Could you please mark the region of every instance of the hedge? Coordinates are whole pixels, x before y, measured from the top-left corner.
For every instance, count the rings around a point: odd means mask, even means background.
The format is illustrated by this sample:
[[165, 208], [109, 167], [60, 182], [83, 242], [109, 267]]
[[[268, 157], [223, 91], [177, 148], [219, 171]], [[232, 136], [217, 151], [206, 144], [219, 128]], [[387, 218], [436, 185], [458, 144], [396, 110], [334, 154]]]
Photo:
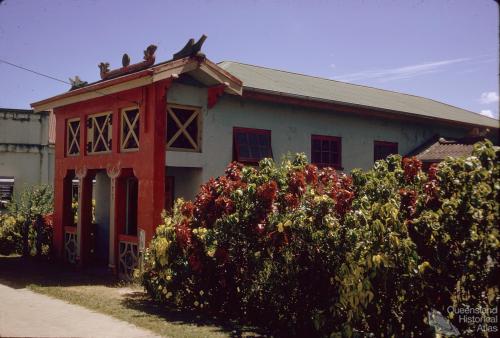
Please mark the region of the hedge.
[[151, 297], [177, 307], [237, 318], [265, 327], [276, 336], [361, 336], [372, 333], [376, 336], [406, 336], [432, 334], [432, 329], [428, 324], [429, 310], [440, 311], [466, 336], [477, 336], [477, 324], [464, 323], [447, 311], [448, 307], [495, 308], [498, 304], [498, 288], [495, 278], [499, 272], [498, 194], [500, 189], [498, 160], [499, 152], [488, 140], [475, 145], [473, 155], [465, 159], [449, 158], [424, 173], [418, 160], [393, 155], [375, 163], [370, 171], [353, 170], [350, 175], [338, 173], [332, 168], [319, 169], [300, 154], [284, 160], [279, 166], [269, 159], [262, 160], [257, 168], [231, 163], [223, 176], [205, 183], [194, 201], [177, 200], [171, 213], [164, 213], [163, 222], [146, 252], [142, 282]]

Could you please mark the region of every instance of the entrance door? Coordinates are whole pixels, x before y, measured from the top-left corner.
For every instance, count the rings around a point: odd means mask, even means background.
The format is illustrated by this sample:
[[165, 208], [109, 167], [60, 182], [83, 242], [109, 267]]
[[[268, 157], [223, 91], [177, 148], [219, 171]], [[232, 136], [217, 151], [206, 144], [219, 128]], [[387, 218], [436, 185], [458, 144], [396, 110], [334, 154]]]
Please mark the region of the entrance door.
[[94, 247], [95, 253], [95, 262], [100, 266], [108, 266], [109, 256], [109, 242], [110, 220], [110, 192], [111, 187], [110, 183], [110, 179], [105, 171], [98, 171], [95, 176], [95, 182], [93, 185], [93, 196], [92, 203], [93, 215], [92, 219], [95, 245]]

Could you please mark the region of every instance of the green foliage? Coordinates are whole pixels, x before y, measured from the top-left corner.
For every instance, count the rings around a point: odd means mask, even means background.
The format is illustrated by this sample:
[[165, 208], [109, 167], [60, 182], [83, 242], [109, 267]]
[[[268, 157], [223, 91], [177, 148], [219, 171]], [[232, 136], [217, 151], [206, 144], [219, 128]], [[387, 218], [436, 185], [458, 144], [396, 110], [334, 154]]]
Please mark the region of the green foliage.
[[[427, 319], [428, 310], [436, 309], [447, 315], [447, 306], [496, 307], [498, 302], [498, 290], [494, 277], [498, 272], [499, 235], [497, 226], [498, 216], [499, 169], [497, 163], [498, 151], [487, 141], [476, 145], [473, 156], [466, 159], [448, 159], [424, 174], [419, 161], [395, 156], [379, 161], [368, 171], [354, 170], [349, 177], [330, 168], [319, 169], [308, 163], [304, 155], [287, 158], [278, 166], [270, 159], [261, 160], [258, 169], [231, 163], [223, 176], [204, 183], [194, 202], [178, 200], [172, 213], [164, 215], [164, 220], [146, 253], [143, 285], [154, 298], [181, 307], [242, 318], [267, 327], [277, 336], [357, 336], [369, 333], [379, 336], [407, 336], [432, 334]], [[451, 315], [450, 319], [464, 335], [477, 335], [472, 324], [461, 323]]]
[[17, 219], [13, 216], [9, 214], [5, 213], [6, 214], [0, 214], [0, 255], [8, 255], [14, 253], [18, 253], [22, 252], [22, 238], [18, 224]]
[[0, 249], [2, 254], [21, 253], [25, 255], [30, 255], [45, 256], [49, 255], [52, 238], [52, 224], [53, 196], [52, 187], [45, 185], [26, 187], [18, 196], [14, 196], [13, 201], [9, 203], [7, 212], [0, 217]]

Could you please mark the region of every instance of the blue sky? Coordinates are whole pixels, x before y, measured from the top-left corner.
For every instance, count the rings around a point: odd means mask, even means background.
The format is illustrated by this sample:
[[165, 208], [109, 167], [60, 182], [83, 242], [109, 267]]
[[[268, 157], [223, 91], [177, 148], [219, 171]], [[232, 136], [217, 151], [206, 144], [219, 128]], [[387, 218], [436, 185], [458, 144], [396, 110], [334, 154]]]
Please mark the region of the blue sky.
[[[157, 61], [167, 60], [192, 37], [197, 38], [203, 33], [209, 36], [202, 51], [213, 61], [231, 60], [423, 96], [498, 118], [499, 45], [498, 36], [498, 6], [493, 0], [431, 1], [348, 0], [230, 1], [203, 0], [165, 1], [43, 1], [5, 0], [0, 5], [0, 58], [64, 80], [77, 75], [84, 80], [91, 82], [99, 79], [98, 62], [109, 61], [112, 69], [120, 66], [122, 53], [129, 53], [133, 63], [139, 61], [146, 46], [152, 43], [158, 45]], [[28, 108], [30, 103], [67, 91], [69, 86], [12, 67], [0, 62], [0, 107]]]

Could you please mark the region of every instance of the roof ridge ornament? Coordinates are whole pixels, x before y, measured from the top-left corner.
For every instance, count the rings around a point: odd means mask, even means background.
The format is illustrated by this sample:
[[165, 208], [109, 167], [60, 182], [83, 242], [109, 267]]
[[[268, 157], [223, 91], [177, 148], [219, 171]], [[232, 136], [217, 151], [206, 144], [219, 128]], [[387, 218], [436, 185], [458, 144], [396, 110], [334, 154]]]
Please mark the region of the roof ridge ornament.
[[74, 78], [69, 78], [71, 85], [70, 91], [78, 89], [83, 87], [87, 85], [89, 83], [86, 81], [84, 81], [79, 78], [80, 77], [76, 75]]
[[125, 53], [122, 57], [122, 67], [112, 70], [109, 69], [109, 63], [105, 62], [101, 62], [98, 66], [100, 70], [100, 75], [102, 80], [107, 80], [121, 76], [127, 74], [139, 71], [147, 68], [153, 65], [155, 61], [155, 53], [158, 46], [151, 44], [144, 50], [144, 54], [143, 61], [130, 65], [130, 59], [129, 55]]
[[181, 50], [174, 54], [173, 55], [173, 60], [175, 60], [187, 57], [196, 57], [205, 58], [205, 54], [201, 53], [201, 48], [207, 37], [204, 33], [195, 44], [195, 39], [191, 38]]

